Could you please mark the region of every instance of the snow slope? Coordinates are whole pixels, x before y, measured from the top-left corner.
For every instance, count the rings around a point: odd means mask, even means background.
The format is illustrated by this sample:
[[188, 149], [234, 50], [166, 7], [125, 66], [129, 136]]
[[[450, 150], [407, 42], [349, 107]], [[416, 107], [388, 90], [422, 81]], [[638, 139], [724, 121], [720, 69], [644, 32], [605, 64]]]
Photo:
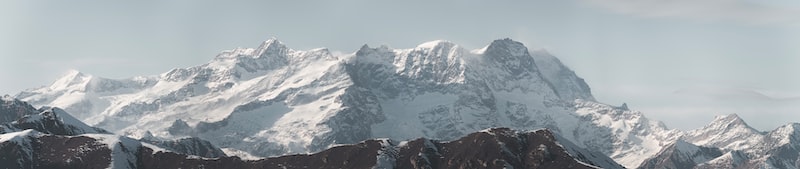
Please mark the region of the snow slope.
[[136, 160], [138, 149], [143, 146], [141, 142], [127, 137], [117, 135], [107, 134], [83, 134], [82, 136], [93, 138], [99, 142], [107, 146], [107, 148], [111, 150], [111, 162], [109, 168], [121, 169], [125, 168], [130, 169], [136, 168]]

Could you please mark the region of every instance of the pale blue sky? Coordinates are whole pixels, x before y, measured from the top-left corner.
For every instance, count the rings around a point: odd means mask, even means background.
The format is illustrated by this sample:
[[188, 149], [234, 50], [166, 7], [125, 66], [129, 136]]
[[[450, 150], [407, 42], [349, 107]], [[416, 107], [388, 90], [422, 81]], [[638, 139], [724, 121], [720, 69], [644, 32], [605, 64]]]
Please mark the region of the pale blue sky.
[[759, 1], [751, 0], [540, 0], [522, 2], [500, 1], [408, 1], [397, 2], [357, 1], [146, 1], [124, 2], [92, 1], [13, 1], [0, 1], [0, 82], [0, 93], [14, 94], [24, 89], [46, 85], [69, 69], [109, 78], [125, 78], [133, 76], [158, 74], [176, 67], [187, 67], [204, 63], [223, 50], [239, 47], [255, 47], [264, 40], [275, 36], [293, 49], [307, 49], [324, 47], [343, 52], [353, 52], [363, 44], [378, 45], [385, 44], [395, 48], [409, 48], [426, 41], [441, 39], [450, 40], [468, 48], [479, 48], [495, 39], [508, 37], [523, 42], [532, 49], [547, 49], [589, 82], [598, 101], [613, 104], [627, 103], [633, 109], [642, 111], [649, 117], [664, 121], [669, 127], [685, 129], [700, 127], [719, 114], [737, 113], [758, 129], [767, 130], [791, 121], [800, 122], [800, 86], [800, 1], [792, 0]]

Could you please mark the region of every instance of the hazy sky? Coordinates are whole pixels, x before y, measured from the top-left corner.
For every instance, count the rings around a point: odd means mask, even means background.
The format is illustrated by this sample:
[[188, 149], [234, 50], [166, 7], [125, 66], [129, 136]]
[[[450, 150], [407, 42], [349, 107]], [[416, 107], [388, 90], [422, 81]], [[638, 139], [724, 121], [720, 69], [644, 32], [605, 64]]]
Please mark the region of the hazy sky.
[[597, 0], [536, 0], [521, 2], [499, 1], [250, 1], [150, 1], [120, 2], [98, 1], [47, 1], [11, 0], [0, 3], [0, 93], [15, 94], [24, 89], [47, 85], [69, 69], [109, 78], [126, 78], [137, 75], [155, 75], [176, 67], [187, 67], [202, 64], [210, 60], [220, 51], [240, 47], [255, 47], [268, 38], [275, 37], [294, 49], [328, 48], [347, 53], [355, 51], [363, 44], [378, 45], [385, 44], [395, 48], [411, 48], [422, 42], [440, 39], [450, 40], [470, 49], [482, 47], [495, 39], [508, 37], [523, 42], [531, 49], [545, 49], [555, 55], [587, 81], [599, 101], [617, 105], [627, 102], [630, 108], [644, 112], [648, 117], [663, 121], [671, 128], [688, 129], [699, 127], [710, 121], [715, 115], [737, 113], [757, 129], [768, 130], [789, 122], [800, 122], [800, 1], [795, 0]]

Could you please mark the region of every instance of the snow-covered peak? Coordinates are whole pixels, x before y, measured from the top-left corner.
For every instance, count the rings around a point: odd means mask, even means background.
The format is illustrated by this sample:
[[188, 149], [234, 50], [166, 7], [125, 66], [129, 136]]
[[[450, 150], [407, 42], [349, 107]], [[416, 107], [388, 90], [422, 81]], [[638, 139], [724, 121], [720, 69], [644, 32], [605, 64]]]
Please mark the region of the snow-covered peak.
[[88, 75], [76, 70], [69, 70], [68, 72], [59, 78], [54, 82], [50, 85], [49, 89], [54, 90], [62, 90], [67, 89], [78, 90], [91, 80], [92, 76]]
[[495, 40], [486, 47], [486, 50], [482, 52], [481, 57], [485, 64], [490, 65], [496, 69], [499, 69], [514, 77], [529, 76], [539, 76], [539, 70], [533, 58], [530, 54], [527, 47], [526, 47], [521, 43], [507, 38], [503, 39]]
[[716, 116], [714, 120], [710, 123], [701, 129], [695, 131], [719, 131], [740, 130], [746, 130], [749, 132], [753, 132], [758, 133], [758, 131], [748, 125], [745, 121], [735, 114], [731, 114], [727, 115], [722, 115]]
[[800, 123], [791, 123], [779, 127], [771, 132], [771, 133], [788, 135], [788, 134], [792, 134], [798, 132], [800, 132]]
[[285, 54], [286, 51], [287, 53], [288, 48], [281, 42], [275, 38], [273, 37], [263, 42], [255, 51], [257, 52], [255, 56], [258, 57], [266, 57], [280, 55]]
[[761, 132], [755, 129], [750, 126], [736, 114], [731, 114], [729, 115], [717, 116], [712, 122], [702, 128], [689, 131], [686, 136], [686, 140], [698, 145], [719, 147], [721, 148], [737, 150], [752, 148], [752, 146], [757, 145], [764, 136]]
[[282, 42], [281, 42], [275, 37], [271, 37], [269, 38], [262, 43], [262, 47], [264, 44], [275, 43], [282, 44]]
[[782, 126], [768, 133], [760, 132], [750, 127], [740, 118], [736, 114], [730, 115], [718, 116], [708, 125], [700, 129], [690, 131], [683, 137], [688, 141], [701, 145], [716, 147], [726, 151], [737, 152], [730, 155], [725, 155], [701, 165], [696, 168], [740, 168], [739, 165], [752, 166], [770, 166], [768, 168], [795, 168], [798, 163], [798, 147], [800, 147], [800, 123], [793, 123]]
[[62, 77], [66, 78], [67, 77], [73, 77], [84, 76], [84, 73], [83, 73], [78, 70], [73, 69], [69, 69]]
[[521, 42], [515, 41], [509, 38], [504, 38], [506, 39], [501, 39], [495, 40], [488, 45], [485, 52], [491, 53], [494, 52], [498, 52], [503, 54], [501, 55], [495, 55], [498, 56], [518, 56], [529, 55], [528, 50], [528, 48], [523, 44]]
[[714, 120], [710, 123], [713, 124], [729, 124], [746, 125], [746, 124], [743, 119], [742, 119], [736, 114], [730, 114], [726, 115], [721, 115], [715, 116]]
[[218, 54], [210, 63], [206, 64], [212, 68], [218, 68], [228, 69], [232, 68], [235, 64], [241, 64], [244, 62], [253, 62], [259, 60], [286, 60], [285, 55], [292, 51], [288, 47], [274, 37], [263, 42], [256, 48], [237, 48], [232, 50], [228, 50], [224, 51]]
[[730, 114], [728, 115], [721, 115], [714, 117], [714, 120], [710, 123], [701, 129], [699, 130], [711, 131], [709, 130], [718, 131], [724, 131], [738, 129], [745, 130], [749, 130], [754, 132], [758, 132], [758, 131], [754, 129], [743, 120], [738, 115], [734, 114]]
[[189, 68], [195, 70], [187, 70], [185, 71], [180, 69], [171, 71], [186, 74], [190, 74], [205, 71], [215, 78], [220, 79], [230, 79], [231, 75], [236, 78], [247, 79], [265, 73], [264, 71], [279, 69], [287, 67], [301, 67], [310, 63], [321, 61], [329, 61], [338, 60], [337, 56], [335, 56], [326, 48], [318, 48], [304, 51], [291, 49], [276, 39], [272, 38], [263, 42], [258, 48], [239, 48], [232, 50], [224, 51], [216, 57], [210, 62], [202, 66]]
[[456, 46], [456, 44], [450, 41], [442, 40], [435, 40], [433, 41], [425, 42], [417, 46], [416, 48], [430, 49], [443, 48], [451, 48], [455, 46]]
[[794, 143], [800, 145], [800, 123], [792, 123], [785, 125], [781, 126], [774, 130], [768, 133], [767, 136], [769, 138], [773, 141], [775, 145], [782, 145]]
[[393, 60], [393, 51], [386, 46], [381, 46], [377, 48], [371, 48], [368, 44], [364, 44], [359, 50], [355, 52], [354, 57], [351, 57], [351, 60], [347, 61], [349, 63], [360, 63], [381, 64], [390, 64]]

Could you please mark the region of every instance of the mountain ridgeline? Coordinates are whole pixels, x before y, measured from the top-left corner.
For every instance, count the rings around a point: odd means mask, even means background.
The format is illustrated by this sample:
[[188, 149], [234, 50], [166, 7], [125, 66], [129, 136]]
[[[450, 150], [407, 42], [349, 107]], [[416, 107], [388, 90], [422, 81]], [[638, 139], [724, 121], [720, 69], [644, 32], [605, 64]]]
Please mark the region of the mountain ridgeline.
[[547, 130], [519, 132], [506, 128], [492, 128], [471, 134], [451, 142], [444, 142], [422, 138], [410, 141], [397, 142], [385, 139], [372, 139], [349, 145], [341, 145], [313, 154], [276, 157], [253, 160], [244, 160], [235, 156], [228, 156], [220, 149], [206, 141], [195, 138], [185, 138], [177, 140], [153, 140], [151, 135], [137, 141], [129, 137], [110, 134], [103, 130], [90, 127], [58, 109], [49, 108], [38, 113], [29, 110], [33, 106], [7, 97], [2, 100], [0, 115], [16, 116], [17, 120], [3, 123], [4, 127], [0, 135], [0, 166], [7, 168], [31, 169], [38, 168], [80, 168], [84, 169], [99, 168], [291, 168], [480, 168], [594, 168], [598, 167], [611, 168], [623, 168], [619, 164], [601, 154], [580, 148]]
[[[423, 43], [411, 49], [396, 49], [386, 46], [372, 47], [365, 45], [349, 54], [334, 54], [326, 49], [294, 50], [275, 39], [269, 39], [256, 48], [239, 48], [222, 52], [206, 64], [185, 68], [177, 68], [158, 75], [142, 76], [125, 79], [109, 79], [72, 71], [48, 86], [21, 92], [15, 98], [39, 106], [59, 107], [95, 129], [116, 133], [137, 140], [151, 140], [147, 145], [182, 144], [203, 145], [213, 148], [185, 151], [219, 159], [226, 164], [258, 167], [260, 163], [244, 163], [222, 155], [216, 149], [259, 157], [273, 157], [261, 162], [266, 165], [270, 159], [309, 160], [324, 156], [358, 157], [378, 159], [375, 163], [351, 164], [345, 159], [344, 164], [382, 166], [386, 168], [474, 168], [502, 168], [493, 166], [532, 168], [546, 166], [598, 167], [657, 168], [798, 168], [798, 141], [795, 129], [798, 124], [790, 124], [770, 132], [755, 131], [735, 115], [722, 116], [704, 128], [688, 131], [671, 130], [658, 121], [648, 119], [640, 112], [598, 102], [592, 95], [588, 84], [555, 57], [543, 50], [532, 51], [521, 43], [508, 39], [495, 40], [481, 49], [467, 50], [452, 42], [440, 40]], [[501, 130], [496, 127], [505, 127], [520, 131], [486, 140], [484, 129]], [[473, 156], [475, 152], [464, 150], [464, 146], [484, 146], [478, 150], [501, 155]], [[196, 164], [212, 166], [207, 160], [171, 156], [163, 158], [186, 159]], [[424, 146], [411, 156], [397, 155], [409, 151], [402, 147]], [[547, 136], [558, 145], [529, 140]], [[31, 106], [13, 113], [28, 114], [38, 112]], [[188, 147], [180, 145], [169, 148], [164, 152], [174, 152]], [[0, 120], [14, 120], [15, 114], [0, 115]], [[467, 144], [462, 141], [483, 140], [478, 144]], [[194, 138], [208, 143], [190, 140], [176, 141], [184, 138]], [[420, 138], [442, 141], [409, 141]], [[491, 161], [463, 161], [472, 158]]]

